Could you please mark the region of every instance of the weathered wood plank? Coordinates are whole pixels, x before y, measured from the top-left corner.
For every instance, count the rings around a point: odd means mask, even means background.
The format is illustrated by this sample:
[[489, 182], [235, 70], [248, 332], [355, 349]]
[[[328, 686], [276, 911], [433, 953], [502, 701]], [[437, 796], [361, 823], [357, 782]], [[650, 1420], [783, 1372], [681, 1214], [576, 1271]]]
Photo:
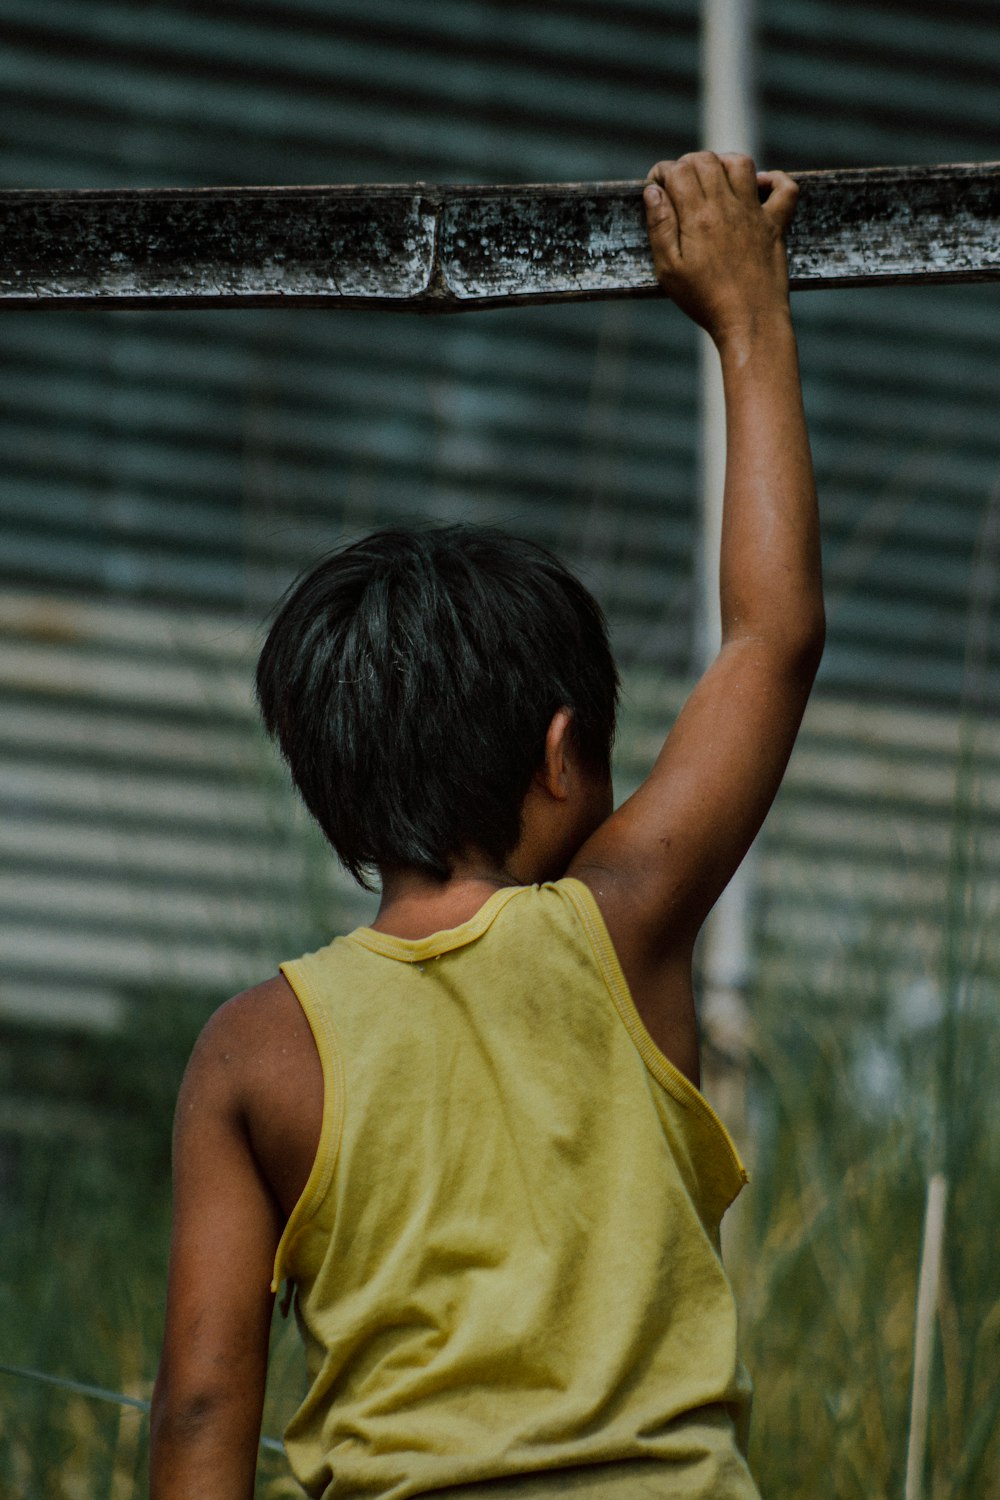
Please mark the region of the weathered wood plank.
[[[438, 312], [549, 302], [660, 295], [651, 274], [638, 181], [491, 187], [371, 186], [109, 190], [13, 190], [0, 193], [0, 308], [328, 305]], [[932, 167], [864, 169], [796, 174], [802, 192], [788, 243], [793, 289], [920, 281], [950, 282], [1000, 279], [1000, 163]]]

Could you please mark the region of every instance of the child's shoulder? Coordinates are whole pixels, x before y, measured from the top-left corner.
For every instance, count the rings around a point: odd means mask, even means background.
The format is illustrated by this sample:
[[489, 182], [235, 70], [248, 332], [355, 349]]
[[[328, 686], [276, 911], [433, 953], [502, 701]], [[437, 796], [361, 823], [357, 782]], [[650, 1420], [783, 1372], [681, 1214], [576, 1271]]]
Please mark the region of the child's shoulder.
[[288, 1035], [300, 1027], [303, 1019], [294, 991], [286, 978], [280, 973], [234, 995], [212, 1013], [198, 1037], [192, 1056], [192, 1064], [207, 1070], [228, 1070], [232, 1073], [244, 1068], [250, 1069], [266, 1060], [287, 1043]]
[[309, 1025], [290, 983], [281, 973], [233, 996], [212, 1014], [198, 1038], [189, 1063], [178, 1104], [183, 1110], [186, 1098], [240, 1123], [263, 1177], [287, 1216], [301, 1191], [314, 1156], [322, 1118], [323, 1100], [323, 1072]]

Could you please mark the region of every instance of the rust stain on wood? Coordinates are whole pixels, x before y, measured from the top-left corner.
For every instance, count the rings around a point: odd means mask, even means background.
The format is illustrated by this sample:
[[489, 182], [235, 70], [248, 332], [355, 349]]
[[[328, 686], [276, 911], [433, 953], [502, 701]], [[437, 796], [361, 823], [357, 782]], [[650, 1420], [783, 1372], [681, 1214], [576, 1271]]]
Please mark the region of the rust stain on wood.
[[[370, 186], [109, 190], [24, 190], [0, 192], [0, 309], [90, 307], [122, 308], [322, 305], [434, 312], [660, 294], [651, 272], [639, 181], [482, 187]], [[912, 281], [968, 281], [1000, 278], [1000, 163], [796, 173], [802, 191], [789, 238], [790, 274], [795, 289]]]

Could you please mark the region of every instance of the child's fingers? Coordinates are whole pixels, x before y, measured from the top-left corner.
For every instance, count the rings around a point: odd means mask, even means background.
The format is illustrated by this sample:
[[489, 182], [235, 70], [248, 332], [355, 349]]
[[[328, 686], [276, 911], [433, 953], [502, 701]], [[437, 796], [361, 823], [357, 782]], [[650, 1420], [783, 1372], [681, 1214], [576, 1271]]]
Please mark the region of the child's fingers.
[[757, 184], [770, 190], [762, 208], [778, 225], [782, 233], [786, 231], [792, 219], [799, 192], [798, 184], [787, 173], [780, 171], [757, 172]]
[[753, 160], [749, 155], [738, 153], [722, 153], [719, 158], [725, 172], [730, 187], [735, 195], [747, 202], [758, 203], [757, 187], [759, 178]]
[[681, 194], [690, 201], [696, 198], [705, 199], [711, 196], [716, 189], [721, 168], [718, 158], [712, 153], [705, 151], [685, 153], [677, 162], [675, 172]]
[[669, 257], [675, 257], [679, 250], [679, 225], [676, 211], [666, 190], [659, 182], [647, 180], [643, 193], [646, 212], [647, 229], [655, 247], [660, 245]]
[[701, 203], [706, 197], [695, 166], [695, 154], [691, 153], [677, 160], [666, 160], [657, 162], [648, 175], [648, 180], [656, 182], [667, 192], [676, 209], [680, 210], [687, 204]]
[[644, 192], [648, 228], [651, 235], [655, 234], [670, 248], [676, 248], [679, 241], [679, 204], [677, 196], [677, 161], [668, 159], [657, 162], [648, 172]]

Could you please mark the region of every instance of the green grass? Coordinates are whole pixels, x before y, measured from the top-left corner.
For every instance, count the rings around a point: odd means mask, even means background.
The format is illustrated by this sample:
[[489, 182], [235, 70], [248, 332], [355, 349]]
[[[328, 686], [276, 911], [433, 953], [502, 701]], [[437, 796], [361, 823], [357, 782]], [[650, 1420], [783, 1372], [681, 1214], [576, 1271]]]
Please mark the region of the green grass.
[[[5, 1207], [0, 1223], [0, 1362], [72, 1381], [83, 1382], [147, 1402], [151, 1393], [162, 1325], [169, 1224], [169, 1157], [173, 1099], [197, 1029], [223, 996], [160, 993], [134, 1005], [132, 1024], [115, 1036], [42, 1038], [10, 1029], [1, 1039], [5, 1070], [20, 1099], [34, 1101], [32, 1113], [18, 1124], [12, 1109], [0, 1145]], [[143, 1413], [28, 1377], [0, 1373], [0, 1494], [31, 1500], [127, 1500], [145, 1494], [148, 1423]], [[298, 1373], [291, 1328], [278, 1326], [274, 1343], [275, 1387], [269, 1398], [265, 1429], [278, 1436], [292, 1406]], [[289, 1480], [283, 1457], [264, 1453], [257, 1493], [271, 1497], [299, 1493]]]
[[[857, 1500], [903, 1495], [916, 1291], [932, 1128], [928, 1116], [927, 1057], [902, 1053], [903, 1084], [897, 1109], [880, 1116], [862, 1108], [846, 1057], [841, 1020], [818, 1025], [812, 1017], [808, 1036], [769, 1028], [764, 1014], [755, 1093], [771, 1124], [757, 1159], [733, 1268], [741, 1304], [747, 1357], [758, 1385], [751, 1458], [766, 1496]], [[999, 1387], [1000, 1289], [997, 1284], [996, 1226], [1000, 1219], [997, 1125], [990, 1107], [991, 1082], [985, 1073], [976, 1094], [942, 1105], [946, 1122], [961, 1130], [963, 1150], [950, 1154], [950, 1188], [933, 1380], [926, 1495], [934, 1500], [992, 1500], [1000, 1495]], [[996, 1020], [984, 1017], [981, 1025], [963, 1026], [957, 1049], [985, 1060]]]

